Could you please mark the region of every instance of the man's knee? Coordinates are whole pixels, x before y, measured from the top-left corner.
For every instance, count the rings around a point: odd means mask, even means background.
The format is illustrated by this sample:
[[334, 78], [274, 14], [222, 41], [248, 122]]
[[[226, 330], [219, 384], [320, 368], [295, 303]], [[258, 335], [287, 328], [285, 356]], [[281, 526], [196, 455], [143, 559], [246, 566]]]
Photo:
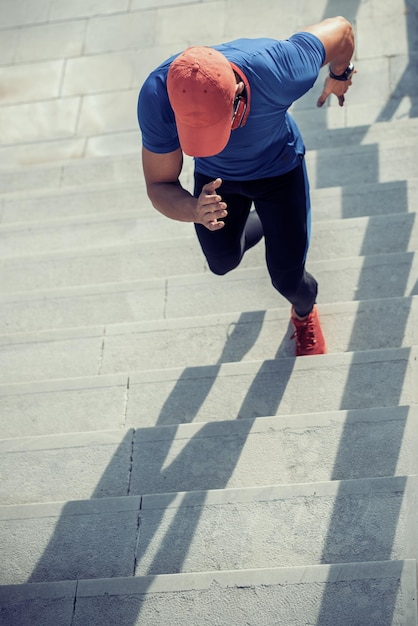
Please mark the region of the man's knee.
[[276, 290], [287, 299], [290, 299], [296, 295], [300, 287], [303, 277], [303, 270], [294, 270], [296, 271], [280, 272], [276, 272], [272, 277], [272, 283]]
[[211, 260], [207, 259], [209, 269], [213, 274], [221, 276], [226, 274], [235, 269], [239, 264], [240, 260], [223, 258], [221, 259], [213, 259]]
[[272, 279], [273, 286], [278, 290], [280, 294], [288, 300], [293, 306], [299, 315], [303, 315], [310, 311], [316, 299], [318, 288], [318, 284], [315, 278], [303, 269], [299, 270], [294, 270], [287, 272], [281, 272], [276, 274]]

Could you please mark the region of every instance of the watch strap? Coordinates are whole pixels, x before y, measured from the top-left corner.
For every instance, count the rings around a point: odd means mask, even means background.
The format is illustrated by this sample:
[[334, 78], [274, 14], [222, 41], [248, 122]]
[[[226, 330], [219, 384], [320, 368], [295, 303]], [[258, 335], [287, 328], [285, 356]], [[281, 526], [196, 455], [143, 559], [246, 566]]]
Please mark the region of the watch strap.
[[350, 63], [346, 69], [341, 75], [337, 75], [332, 72], [330, 68], [329, 69], [329, 75], [332, 79], [340, 81], [346, 81], [350, 79], [354, 71], [354, 66], [352, 62], [350, 62]]

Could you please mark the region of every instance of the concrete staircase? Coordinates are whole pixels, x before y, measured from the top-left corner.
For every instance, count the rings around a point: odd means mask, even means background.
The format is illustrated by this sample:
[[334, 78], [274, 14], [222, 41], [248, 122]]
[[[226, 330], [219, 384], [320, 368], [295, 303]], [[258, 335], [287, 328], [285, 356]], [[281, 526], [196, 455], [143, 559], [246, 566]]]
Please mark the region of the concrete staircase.
[[[418, 625], [416, 603], [418, 432], [418, 172], [417, 117], [388, 115], [390, 99], [381, 122], [375, 113], [378, 104], [368, 106], [376, 122], [361, 123], [363, 104], [343, 110], [361, 121], [333, 128], [311, 125], [325, 113], [313, 110], [314, 93], [295, 106], [294, 113], [305, 133], [313, 203], [313, 234], [308, 266], [321, 285], [318, 302], [329, 354], [295, 359], [287, 304], [271, 287], [260, 244], [247, 254], [239, 270], [221, 278], [209, 274], [190, 224], [175, 223], [155, 213], [146, 197], [139, 155], [127, 140], [125, 153], [56, 160], [28, 166], [5, 164], [0, 171], [0, 425], [0, 623], [5, 626], [47, 626], [308, 625]], [[354, 13], [360, 33], [381, 24], [374, 4], [370, 16]], [[399, 3], [392, 2], [385, 24], [399, 29]], [[148, 20], [154, 12], [131, 2], [130, 10]], [[1, 153], [20, 160], [23, 149], [11, 145]], [[187, 160], [182, 182], [190, 187], [192, 166]], [[190, 3], [190, 11], [207, 9], [211, 3]], [[327, 122], [342, 113], [330, 105]], [[160, 24], [173, 13], [161, 8]], [[329, 3], [328, 14], [340, 13]], [[48, 154], [47, 140], [39, 149]]]

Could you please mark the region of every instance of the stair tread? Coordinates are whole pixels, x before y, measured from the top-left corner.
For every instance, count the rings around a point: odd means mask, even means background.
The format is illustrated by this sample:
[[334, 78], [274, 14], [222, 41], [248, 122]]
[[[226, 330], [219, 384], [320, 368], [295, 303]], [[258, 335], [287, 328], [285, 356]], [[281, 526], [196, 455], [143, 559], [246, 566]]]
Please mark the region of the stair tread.
[[[277, 359], [294, 356], [295, 348], [290, 321], [289, 306], [277, 309], [206, 315], [192, 317], [109, 324], [0, 335], [0, 383], [30, 381], [46, 379], [113, 374], [120, 372], [180, 367], [196, 367], [229, 362]], [[418, 315], [418, 296], [323, 304], [320, 308], [321, 325], [327, 340], [328, 353], [353, 352], [383, 348], [395, 348], [418, 344], [418, 332], [416, 322]]]
[[209, 572], [128, 578], [120, 578], [23, 584], [18, 586], [0, 586], [0, 602], [15, 619], [14, 624], [45, 626], [52, 615], [60, 614], [60, 626], [101, 625], [106, 614], [106, 624], [117, 623], [140, 625], [146, 623], [169, 623], [175, 626], [184, 625], [186, 618], [189, 625], [226, 623], [238, 626], [242, 613], [255, 624], [259, 621], [261, 604], [265, 624], [288, 623], [304, 623], [309, 605], [311, 618], [326, 624], [348, 625], [354, 622], [366, 623], [371, 614], [381, 626], [416, 623], [416, 566], [413, 560], [355, 563], [284, 568], [257, 569], [240, 571]]
[[[69, 499], [75, 500], [119, 496], [149, 494], [263, 486], [270, 485], [317, 482], [418, 474], [417, 446], [418, 442], [418, 406], [394, 407], [335, 411], [331, 412], [222, 421], [142, 428], [35, 436], [24, 436], [0, 441], [2, 483], [0, 490], [1, 505], [44, 503]], [[24, 481], [29, 471], [33, 477], [29, 485]]]
[[[56, 580], [121, 576], [148, 575], [201, 572], [212, 570], [265, 568], [283, 566], [393, 560], [416, 557], [416, 492], [418, 475], [282, 485], [143, 495], [38, 504], [0, 506], [0, 539], [5, 562], [1, 580], [2, 585], [26, 582], [46, 582]], [[172, 551], [161, 551], [161, 545], [169, 540]], [[59, 560], [53, 546], [60, 546]], [[67, 536], [73, 539], [69, 542], [64, 541]]]

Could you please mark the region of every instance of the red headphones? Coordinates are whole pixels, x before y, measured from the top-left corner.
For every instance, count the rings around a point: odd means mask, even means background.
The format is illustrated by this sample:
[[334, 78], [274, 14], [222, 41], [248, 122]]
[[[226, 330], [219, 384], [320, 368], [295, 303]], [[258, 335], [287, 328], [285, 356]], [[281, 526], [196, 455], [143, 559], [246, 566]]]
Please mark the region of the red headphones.
[[231, 129], [234, 130], [245, 125], [250, 109], [250, 100], [251, 94], [249, 84], [244, 74], [234, 63], [230, 62], [233, 69], [239, 76], [244, 83], [244, 91], [236, 97], [234, 103], [234, 109], [232, 119]]

